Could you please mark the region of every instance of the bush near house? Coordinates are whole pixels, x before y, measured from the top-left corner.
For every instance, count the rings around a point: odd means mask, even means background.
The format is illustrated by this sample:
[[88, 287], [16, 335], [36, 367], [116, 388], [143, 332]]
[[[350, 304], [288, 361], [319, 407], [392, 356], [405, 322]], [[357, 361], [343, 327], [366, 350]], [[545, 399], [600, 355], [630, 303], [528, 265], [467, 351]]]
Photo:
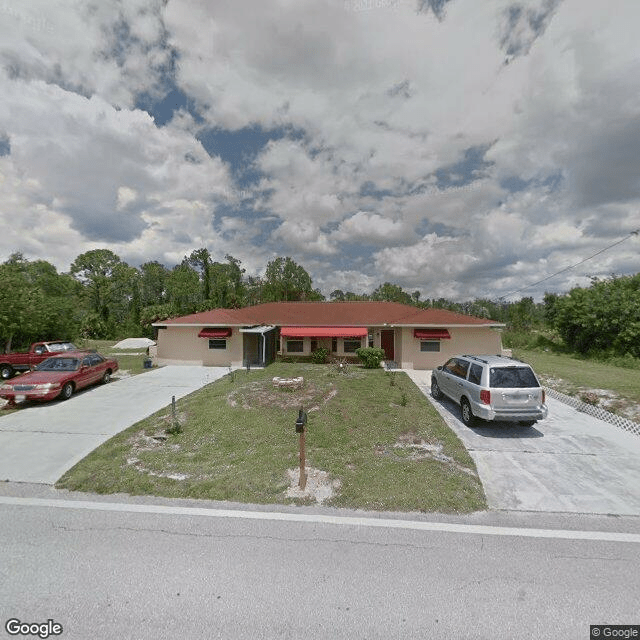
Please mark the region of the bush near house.
[[367, 347], [362, 347], [356, 350], [356, 354], [367, 369], [374, 369], [380, 366], [381, 362], [385, 359], [385, 353], [381, 348]]

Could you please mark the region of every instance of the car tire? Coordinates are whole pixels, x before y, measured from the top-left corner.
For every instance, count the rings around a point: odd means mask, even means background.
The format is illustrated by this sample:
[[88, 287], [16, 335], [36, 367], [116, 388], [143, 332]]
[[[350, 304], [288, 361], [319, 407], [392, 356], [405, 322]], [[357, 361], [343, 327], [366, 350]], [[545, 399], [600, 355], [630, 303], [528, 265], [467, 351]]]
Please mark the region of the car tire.
[[74, 387], [72, 383], [68, 381], [63, 387], [60, 394], [60, 398], [63, 400], [67, 400], [72, 396], [74, 391]]
[[105, 371], [101, 379], [102, 384], [107, 384], [110, 382], [111, 378], [111, 372], [107, 370], [108, 371]]
[[526, 427], [532, 427], [536, 424], [536, 420], [531, 420], [529, 421], [520, 421], [519, 425]]
[[13, 374], [13, 369], [11, 365], [5, 364], [4, 365], [0, 365], [0, 379], [6, 380], [11, 378]]
[[469, 402], [466, 398], [462, 398], [460, 405], [461, 409], [461, 418], [463, 423], [467, 426], [473, 426], [475, 422], [475, 418], [472, 412], [471, 406]]
[[431, 394], [433, 398], [437, 400], [441, 400], [442, 399], [444, 394], [443, 393], [440, 388], [435, 378], [433, 378], [431, 382]]

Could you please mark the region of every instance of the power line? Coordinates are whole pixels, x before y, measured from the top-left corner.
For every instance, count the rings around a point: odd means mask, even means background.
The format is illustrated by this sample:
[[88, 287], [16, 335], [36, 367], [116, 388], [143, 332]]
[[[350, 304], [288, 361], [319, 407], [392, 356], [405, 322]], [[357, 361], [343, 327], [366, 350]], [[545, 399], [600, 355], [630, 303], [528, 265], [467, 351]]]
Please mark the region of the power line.
[[640, 229], [630, 232], [628, 236], [608, 246], [588, 257], [573, 265], [567, 267], [557, 272], [538, 281], [517, 290], [511, 292], [499, 297], [498, 300], [502, 300], [507, 297], [533, 287], [546, 281], [560, 274], [570, 270], [576, 267], [619, 244], [640, 233]]

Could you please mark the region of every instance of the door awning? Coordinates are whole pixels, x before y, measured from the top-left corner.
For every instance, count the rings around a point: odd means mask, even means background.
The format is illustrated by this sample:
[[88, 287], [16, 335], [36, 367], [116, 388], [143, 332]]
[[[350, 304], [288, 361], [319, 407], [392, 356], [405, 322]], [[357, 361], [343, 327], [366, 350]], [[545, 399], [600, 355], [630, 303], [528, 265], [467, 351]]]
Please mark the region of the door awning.
[[366, 327], [282, 327], [280, 331], [281, 336], [294, 338], [309, 337], [329, 337], [357, 338], [369, 335]]
[[263, 334], [273, 330], [276, 328], [275, 325], [270, 325], [266, 326], [262, 325], [258, 326], [243, 328], [241, 328], [238, 330], [242, 333]]
[[419, 339], [428, 340], [433, 340], [450, 339], [451, 337], [449, 331], [446, 329], [442, 329], [439, 328], [435, 329], [414, 329], [414, 337]]
[[232, 330], [229, 328], [204, 328], [198, 333], [198, 337], [209, 338], [226, 338], [232, 335]]

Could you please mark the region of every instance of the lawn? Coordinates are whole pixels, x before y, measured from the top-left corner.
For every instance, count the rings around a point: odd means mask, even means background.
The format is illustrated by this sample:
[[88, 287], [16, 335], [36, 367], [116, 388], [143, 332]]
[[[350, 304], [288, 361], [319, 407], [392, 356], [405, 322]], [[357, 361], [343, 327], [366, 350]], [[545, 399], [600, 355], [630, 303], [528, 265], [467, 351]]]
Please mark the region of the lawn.
[[615, 393], [615, 398], [606, 408], [635, 419], [640, 404], [640, 370], [624, 368], [592, 360], [580, 359], [563, 354], [521, 349], [513, 349], [514, 356], [530, 363], [545, 385], [567, 394], [579, 397], [591, 390], [607, 390]]
[[[486, 509], [484, 494], [472, 460], [465, 448], [406, 374], [348, 366], [345, 373], [330, 365], [276, 363], [264, 370], [236, 371], [177, 402], [175, 422], [170, 407], [140, 422], [105, 443], [62, 477], [57, 486], [61, 488], [102, 493], [116, 492], [261, 503], [310, 504], [314, 500], [287, 497], [291, 472], [298, 466], [298, 436], [295, 432], [295, 421], [301, 404], [308, 413], [306, 440], [307, 467], [327, 473], [327, 484], [334, 492], [323, 504], [342, 507], [384, 510], [456, 512], [468, 512]], [[272, 377], [304, 376], [304, 388], [295, 391], [273, 388]], [[178, 422], [179, 432], [171, 428]]]

